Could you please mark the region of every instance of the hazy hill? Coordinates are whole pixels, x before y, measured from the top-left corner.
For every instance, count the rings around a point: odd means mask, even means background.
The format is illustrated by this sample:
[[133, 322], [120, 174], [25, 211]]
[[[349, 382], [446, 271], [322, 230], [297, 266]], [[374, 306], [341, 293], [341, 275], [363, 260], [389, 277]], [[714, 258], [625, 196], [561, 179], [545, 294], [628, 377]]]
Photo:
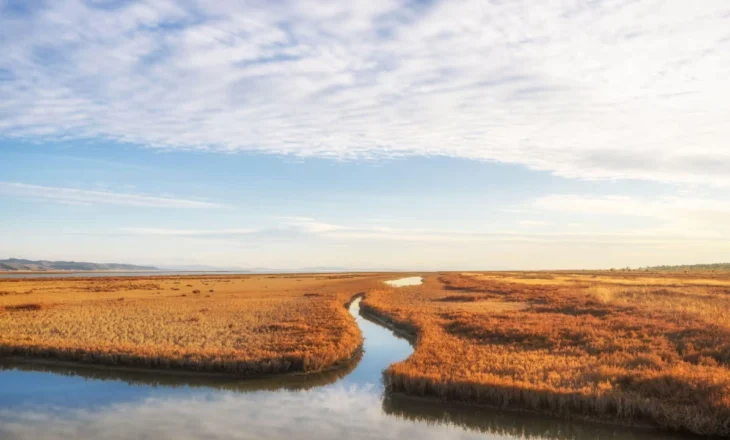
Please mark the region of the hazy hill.
[[712, 264], [705, 264], [683, 265], [668, 265], [648, 267], [644, 268], [645, 269], [653, 271], [730, 271], [730, 263], [716, 263]]
[[114, 263], [102, 264], [86, 262], [60, 261], [32, 260], [13, 258], [0, 260], [0, 270], [5, 271], [58, 271], [62, 270], [73, 271], [128, 271], [151, 270], [159, 270], [155, 267], [149, 266], [142, 266], [127, 264], [118, 264]]

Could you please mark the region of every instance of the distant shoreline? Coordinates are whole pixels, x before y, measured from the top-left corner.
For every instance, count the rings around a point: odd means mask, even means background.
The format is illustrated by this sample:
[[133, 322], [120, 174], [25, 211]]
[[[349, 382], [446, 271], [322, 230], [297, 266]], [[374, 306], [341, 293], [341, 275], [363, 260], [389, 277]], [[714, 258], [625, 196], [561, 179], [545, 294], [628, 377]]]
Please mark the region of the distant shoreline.
[[43, 271], [45, 270], [32, 271], [22, 270], [24, 271], [0, 270], [0, 274], [61, 274], [84, 273], [128, 273], [132, 272], [149, 273], [170, 272], [183, 273], [198, 273], [202, 272], [209, 273], [253, 273], [245, 270], [236, 271], [238, 270], [178, 270], [172, 269], [168, 270], [164, 269], [156, 269], [154, 270], [53, 270]]
[[149, 275], [156, 276], [197, 275], [213, 274], [248, 275], [286, 275], [290, 276], [301, 275], [312, 275], [316, 274], [320, 275], [331, 274], [370, 274], [391, 273], [395, 274], [410, 273], [415, 272], [364, 270], [360, 271], [354, 270], [346, 270], [340, 271], [336, 270], [326, 271], [303, 271], [245, 270], [176, 270], [159, 269], [157, 270], [84, 270], [80, 271], [76, 270], [22, 271], [14, 271], [0, 270], [0, 277], [11, 275], [59, 275], [108, 274], [112, 275], [117, 274], [133, 274], [141, 276]]
[[80, 273], [114, 273], [137, 272], [153, 273], [156, 272], [165, 272], [162, 270], [50, 270], [46, 271], [42, 270], [33, 271], [21, 270], [16, 271], [10, 270], [0, 270], [0, 274], [57, 274]]

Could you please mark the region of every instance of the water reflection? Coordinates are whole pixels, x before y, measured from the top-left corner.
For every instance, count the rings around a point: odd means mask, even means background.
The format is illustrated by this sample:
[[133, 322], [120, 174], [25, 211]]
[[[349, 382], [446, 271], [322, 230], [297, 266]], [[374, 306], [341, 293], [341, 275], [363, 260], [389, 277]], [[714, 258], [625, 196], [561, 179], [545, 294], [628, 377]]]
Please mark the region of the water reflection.
[[250, 381], [195, 376], [161, 375], [110, 370], [30, 365], [6, 365], [0, 373], [0, 438], [18, 440], [43, 439], [198, 439], [362, 439], [509, 439], [538, 438], [562, 440], [621, 440], [675, 438], [667, 435], [632, 431], [600, 425], [581, 424], [523, 415], [512, 415], [467, 407], [451, 407], [429, 401], [415, 400], [397, 396], [384, 397], [381, 376], [382, 369], [391, 363], [406, 358], [413, 350], [406, 341], [395, 337], [387, 330], [359, 316], [359, 302], [355, 301], [350, 308], [366, 337], [362, 357], [354, 368], [332, 372], [315, 377], [295, 377]]
[[[134, 401], [153, 396], [184, 396], [209, 392], [213, 390], [243, 393], [284, 390], [293, 391], [314, 389], [332, 384], [344, 378], [354, 370], [356, 363], [351, 364], [346, 367], [325, 373], [304, 376], [300, 375], [252, 380], [240, 380], [224, 377], [171, 374], [160, 374], [99, 368], [68, 367], [66, 366], [0, 362], [0, 407], [62, 404], [66, 408]], [[361, 355], [353, 361], [357, 362]]]
[[415, 399], [400, 395], [391, 395], [384, 398], [382, 404], [383, 412], [391, 416], [424, 424], [438, 426], [448, 425], [457, 426], [463, 429], [488, 434], [490, 438], [521, 439], [571, 440], [670, 440], [686, 439], [687, 436], [669, 434], [648, 429], [629, 428], [607, 424], [573, 421], [538, 415], [451, 404], [433, 400]]
[[625, 440], [667, 438], [643, 432], [639, 433], [602, 426], [585, 426], [571, 423], [473, 411], [471, 415], [447, 411], [432, 418], [411, 402], [400, 406], [389, 399], [383, 400], [380, 392], [368, 386], [338, 384], [313, 391], [266, 391], [250, 394], [214, 390], [183, 396], [151, 396], [140, 401], [117, 403], [96, 407], [67, 409], [62, 407], [24, 409], [0, 408], [0, 437], [6, 439], [37, 439], [138, 438], [175, 439], [179, 438], [304, 439], [380, 438], [405, 439], [507, 439], [524, 438], [594, 440], [613, 439]]
[[[280, 376], [257, 379], [241, 380], [226, 376], [178, 373], [174, 372], [149, 374], [149, 372], [125, 368], [116, 369], [96, 366], [67, 365], [51, 363], [46, 364], [38, 361], [26, 362], [21, 360], [7, 361], [0, 360], [0, 369], [3, 379], [15, 378], [18, 380], [7, 380], [8, 386], [0, 397], [0, 405], [6, 399], [9, 390], [17, 389], [27, 391], [28, 386], [38, 388], [34, 395], [50, 386], [58, 386], [67, 381], [67, 386], [72, 386], [79, 379], [84, 380], [88, 383], [118, 382], [122, 385], [134, 385], [158, 388], [166, 387], [173, 388], [209, 388], [239, 392], [253, 392], [265, 390], [308, 390], [334, 383], [352, 373], [362, 357], [362, 353], [358, 353], [351, 363], [337, 369], [317, 374]], [[38, 373], [36, 374], [17, 374], [22, 373]]]
[[380, 410], [381, 395], [368, 387], [338, 385], [313, 392], [270, 391], [251, 394], [239, 394], [227, 391], [206, 393], [185, 398], [173, 397], [151, 397], [139, 402], [129, 402], [94, 408], [66, 410], [61, 409], [20, 411], [12, 409], [0, 409], [0, 437], [8, 439], [22, 439], [55, 438], [61, 439], [112, 438], [154, 438], [158, 439], [201, 438], [284, 439], [397, 438], [480, 438], [476, 433], [471, 434], [453, 426], [432, 426], [387, 416]]
[[394, 287], [401, 287], [419, 285], [423, 283], [423, 277], [405, 277], [407, 278], [402, 278], [394, 280], [386, 281], [384, 282], [387, 284]]

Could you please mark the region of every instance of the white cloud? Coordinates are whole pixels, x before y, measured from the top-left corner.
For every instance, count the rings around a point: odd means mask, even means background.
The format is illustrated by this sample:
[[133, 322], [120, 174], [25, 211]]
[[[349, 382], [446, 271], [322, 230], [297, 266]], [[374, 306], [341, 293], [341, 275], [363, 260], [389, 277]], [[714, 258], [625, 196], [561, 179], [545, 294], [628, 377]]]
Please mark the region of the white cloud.
[[550, 222], [538, 220], [519, 220], [517, 223], [518, 225], [529, 228], [539, 228], [543, 227], [550, 226], [553, 224]]
[[280, 217], [279, 219], [283, 226], [289, 229], [293, 229], [308, 233], [325, 233], [341, 231], [347, 231], [350, 227], [319, 221], [315, 219], [307, 217]]
[[459, 242], [486, 239], [494, 234], [483, 234], [479, 232], [472, 232], [422, 229], [416, 228], [392, 228], [356, 225], [345, 225], [322, 222], [315, 219], [300, 217], [286, 217], [268, 224], [253, 228], [192, 229], [158, 228], [140, 227], [125, 227], [112, 232], [133, 235], [172, 236], [210, 238], [230, 238], [240, 236], [259, 236], [269, 240], [278, 238], [288, 239], [300, 239], [307, 236], [339, 240], [372, 240], [426, 242]]
[[[640, 222], [626, 221], [624, 217], [594, 218], [579, 213], [580, 218], [571, 218], [572, 212], [537, 210], [532, 206], [530, 214], [552, 220], [552, 226], [533, 230], [505, 225], [483, 224], [477, 229], [419, 228], [374, 226], [365, 219], [358, 223], [328, 219], [310, 221], [337, 226], [334, 232], [317, 232], [296, 227], [289, 221], [279, 218], [263, 219], [257, 222], [252, 218], [218, 219], [215, 230], [203, 227], [183, 226], [171, 219], [168, 224], [132, 225], [124, 229], [101, 229], [73, 231], [73, 227], [53, 225], [26, 233], [12, 229], [0, 230], [0, 254], [38, 259], [59, 259], [83, 261], [110, 261], [163, 266], [199, 264], [227, 267], [266, 268], [270, 270], [300, 270], [313, 267], [332, 267], [356, 270], [475, 270], [502, 269], [570, 269], [701, 263], [724, 261], [730, 253], [730, 228], [708, 218], [703, 228], [702, 218], [686, 217], [688, 223], [680, 224], [658, 217], [626, 217]], [[139, 249], [145, 249], [144, 261], [140, 261]]]
[[[483, 246], [493, 243], [521, 243], [566, 244], [570, 243], [615, 244], [660, 244], [669, 241], [680, 243], [710, 244], [715, 240], [725, 237], [720, 231], [688, 229], [680, 232], [667, 230], [661, 227], [640, 229], [598, 231], [594, 229], [583, 231], [575, 227], [568, 230], [556, 228], [559, 224], [544, 222], [518, 222], [519, 226], [541, 227], [539, 231], [531, 231], [524, 228], [516, 229], [455, 230], [439, 229], [383, 227], [368, 225], [354, 225], [334, 224], [304, 217], [284, 217], [257, 227], [248, 228], [192, 229], [126, 227], [107, 233], [113, 235], [120, 233], [126, 235], [183, 237], [206, 239], [220, 239], [226, 241], [245, 236], [245, 242], [249, 244], [259, 242], [267, 244], [280, 240], [290, 243], [303, 243], [308, 238], [338, 242], [351, 242], [419, 244], [462, 245], [479, 243]], [[561, 206], [540, 205], [541, 209], [562, 210]], [[586, 209], [580, 212], [597, 213]]]
[[[390, 415], [382, 409], [381, 395], [373, 387], [336, 385], [307, 392], [291, 392], [287, 391], [246, 393], [218, 392], [202, 392], [162, 396], [98, 406], [92, 409], [60, 408], [51, 406], [37, 407], [0, 408], [0, 434], [3, 438], [20, 439], [28, 438], [70, 440], [85, 438], [129, 439], [134, 438], [176, 439], [183, 438], [288, 439], [295, 438], [305, 440], [354, 438], [401, 439], [405, 438], [463, 440], [484, 438], [484, 433], [463, 428], [454, 422], [414, 422], [396, 414]], [[493, 422], [493, 431], [509, 430], [522, 433], [524, 426], [501, 416], [504, 425]]]
[[0, 20], [0, 136], [28, 138], [106, 138], [165, 148], [187, 148], [343, 158], [373, 158], [406, 155], [438, 155], [513, 163], [577, 178], [625, 178], [730, 185], [729, 113], [730, 89], [730, 8], [725, 0], [706, 0], [694, 6], [682, 0], [617, 2], [541, 1], [486, 2], [479, 0], [420, 2], [393, 0], [341, 2], [317, 1], [235, 3], [213, 2], [136, 1], [109, 8], [78, 1], [48, 2], [45, 8], [27, 14], [6, 8]]
[[535, 207], [547, 210], [590, 214], [662, 217], [671, 218], [676, 216], [680, 213], [689, 214], [713, 213], [718, 215], [730, 214], [730, 201], [704, 198], [671, 196], [650, 199], [623, 195], [592, 196], [569, 194], [554, 194], [541, 197], [534, 202]]
[[308, 237], [341, 241], [367, 241], [428, 243], [429, 242], [463, 242], [491, 240], [498, 236], [508, 238], [514, 235], [514, 239], [523, 239], [518, 232], [490, 232], [437, 229], [384, 227], [365, 224], [337, 224], [306, 217], [278, 217], [268, 223], [252, 228], [188, 229], [133, 227], [121, 228], [110, 233], [115, 234], [169, 236], [211, 238], [222, 238], [226, 239], [242, 236], [249, 240], [259, 237], [269, 241], [279, 238], [287, 240], [299, 240]]
[[249, 235], [261, 231], [258, 229], [242, 229], [238, 228], [232, 229], [205, 230], [185, 229], [150, 228], [139, 228], [131, 227], [129, 228], [120, 228], [119, 232], [135, 235], [171, 236], [189, 236], [193, 237], [197, 236], [204, 237], [226, 236], [245, 235]]
[[0, 182], [0, 195], [4, 195], [18, 198], [47, 201], [59, 203], [88, 205], [95, 204], [134, 206], [141, 207], [172, 208], [218, 208], [223, 205], [210, 202], [144, 195], [94, 190], [44, 186], [12, 182]]
[[644, 218], [652, 223], [641, 232], [666, 237], [667, 240], [675, 240], [681, 236], [701, 238], [714, 237], [720, 239], [730, 239], [730, 200], [685, 196], [671, 196], [655, 198], [645, 198], [619, 195], [599, 196], [592, 196], [569, 194], [554, 194], [539, 198], [533, 203], [533, 207], [543, 211], [615, 218]]
[[645, 201], [634, 197], [622, 195], [594, 196], [589, 196], [570, 194], [553, 194], [538, 198], [534, 203], [537, 208], [552, 211], [569, 212], [573, 213], [603, 215], [657, 216], [657, 208], [657, 202]]

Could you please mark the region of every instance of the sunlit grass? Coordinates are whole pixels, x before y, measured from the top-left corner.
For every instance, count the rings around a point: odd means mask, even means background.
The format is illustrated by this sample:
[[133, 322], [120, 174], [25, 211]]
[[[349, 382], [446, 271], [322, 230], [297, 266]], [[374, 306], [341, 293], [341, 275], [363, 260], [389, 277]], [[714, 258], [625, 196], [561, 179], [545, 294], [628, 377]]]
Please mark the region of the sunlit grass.
[[684, 430], [702, 434], [730, 435], [730, 292], [721, 276], [708, 282], [705, 273], [700, 280], [672, 275], [656, 284], [646, 283], [646, 276], [632, 285], [614, 280], [609, 272], [598, 274], [454, 274], [428, 278], [424, 286], [395, 289], [380, 289], [367, 293], [365, 308], [393, 319], [418, 334], [417, 351], [408, 359], [393, 365], [385, 372], [390, 390], [460, 401], [575, 416], [586, 416], [630, 423], [651, 423], [667, 429]]
[[365, 277], [313, 275], [294, 278], [290, 276], [274, 277], [270, 276], [130, 279], [118, 278], [0, 281], [0, 326], [0, 354], [16, 355], [153, 368], [169, 368], [251, 375], [271, 373], [319, 371], [350, 359], [361, 344], [361, 335], [354, 321], [342, 305], [351, 295], [377, 283]]

